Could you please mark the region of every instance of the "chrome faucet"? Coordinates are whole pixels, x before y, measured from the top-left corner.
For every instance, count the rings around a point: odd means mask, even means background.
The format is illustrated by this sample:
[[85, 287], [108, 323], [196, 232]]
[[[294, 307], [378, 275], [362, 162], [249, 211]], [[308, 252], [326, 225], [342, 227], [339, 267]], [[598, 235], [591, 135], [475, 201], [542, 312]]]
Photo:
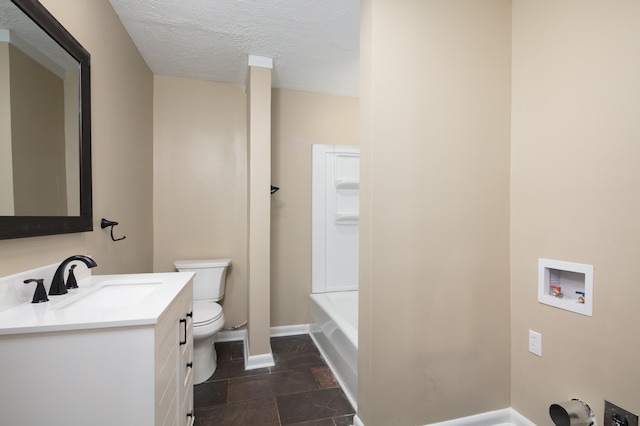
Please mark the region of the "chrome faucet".
[[64, 278], [64, 272], [66, 267], [70, 262], [77, 261], [82, 261], [88, 268], [92, 268], [97, 266], [96, 262], [88, 256], [80, 255], [75, 255], [69, 257], [63, 261], [61, 263], [56, 270], [53, 277], [49, 292], [49, 295], [61, 295], [67, 293], [67, 289], [65, 285]]

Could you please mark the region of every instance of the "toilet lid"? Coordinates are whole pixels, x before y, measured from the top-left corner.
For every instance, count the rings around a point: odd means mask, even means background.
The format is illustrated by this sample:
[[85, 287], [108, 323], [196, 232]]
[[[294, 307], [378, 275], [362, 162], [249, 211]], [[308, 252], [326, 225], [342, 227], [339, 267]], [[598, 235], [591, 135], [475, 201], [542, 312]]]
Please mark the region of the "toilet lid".
[[222, 316], [223, 312], [222, 308], [218, 303], [212, 302], [204, 302], [194, 301], [193, 306], [193, 319], [194, 325], [211, 322], [216, 320]]

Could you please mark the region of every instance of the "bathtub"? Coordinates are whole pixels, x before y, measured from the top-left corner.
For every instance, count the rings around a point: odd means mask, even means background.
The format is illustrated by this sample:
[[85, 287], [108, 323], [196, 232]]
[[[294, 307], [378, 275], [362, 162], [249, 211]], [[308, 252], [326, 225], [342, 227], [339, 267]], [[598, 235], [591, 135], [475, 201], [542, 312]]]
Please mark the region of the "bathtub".
[[310, 334], [318, 348], [333, 371], [352, 404], [356, 407], [357, 399], [357, 365], [358, 343], [358, 291], [343, 291], [339, 292], [310, 294]]

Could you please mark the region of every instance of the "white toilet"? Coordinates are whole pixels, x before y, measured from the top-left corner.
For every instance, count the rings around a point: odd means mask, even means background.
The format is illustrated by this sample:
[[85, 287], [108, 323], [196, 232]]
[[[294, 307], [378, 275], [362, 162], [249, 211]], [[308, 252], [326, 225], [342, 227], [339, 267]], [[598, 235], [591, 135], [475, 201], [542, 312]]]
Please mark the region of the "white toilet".
[[193, 280], [193, 333], [194, 349], [193, 364], [194, 384], [198, 384], [207, 380], [215, 371], [217, 364], [217, 357], [213, 343], [215, 334], [223, 328], [225, 320], [222, 308], [217, 302], [223, 298], [225, 290], [226, 270], [231, 263], [230, 259], [215, 259], [213, 260], [182, 260], [173, 262], [175, 267], [179, 272], [195, 272]]

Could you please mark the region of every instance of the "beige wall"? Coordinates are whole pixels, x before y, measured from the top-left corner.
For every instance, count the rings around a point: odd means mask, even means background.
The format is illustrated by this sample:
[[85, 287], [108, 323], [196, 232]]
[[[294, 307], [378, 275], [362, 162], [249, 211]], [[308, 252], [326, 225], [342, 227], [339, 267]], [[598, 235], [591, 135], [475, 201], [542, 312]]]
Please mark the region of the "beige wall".
[[[640, 413], [637, 360], [640, 350], [630, 326], [640, 321], [634, 302], [640, 294], [633, 273], [640, 246], [640, 203], [636, 194], [639, 122], [634, 114], [640, 107], [639, 61], [637, 51], [639, 3], [630, 1], [533, 1], [493, 2], [445, 1], [388, 3], [374, 0], [362, 2], [362, 159], [360, 383], [359, 414], [367, 424], [423, 424], [510, 405], [537, 424], [550, 424], [548, 406], [576, 396], [591, 404], [602, 424], [604, 398]], [[537, 303], [537, 260], [541, 257], [594, 264], [594, 317], [567, 312]], [[483, 37], [468, 37], [476, 44], [494, 32], [495, 41], [467, 51], [455, 40], [481, 20], [489, 17], [472, 8], [494, 11], [495, 24], [486, 26]], [[507, 146], [508, 116], [508, 56], [504, 50], [512, 40], [511, 144]], [[543, 333], [543, 358], [528, 353], [527, 338], [529, 328]], [[493, 377], [470, 370], [466, 364], [473, 356], [478, 365], [495, 356]], [[400, 140], [423, 165], [423, 171], [405, 154], [383, 140]], [[412, 201], [390, 199], [392, 187], [408, 187]], [[377, 316], [386, 309], [403, 313], [389, 326]], [[477, 152], [474, 141], [495, 141], [495, 152]], [[402, 223], [393, 226], [390, 206], [405, 212]], [[482, 61], [498, 65], [493, 84]], [[400, 291], [388, 296], [383, 282], [399, 283]], [[444, 302], [453, 287], [462, 296], [452, 305]], [[456, 208], [455, 195], [464, 196], [466, 209]], [[424, 240], [413, 240], [403, 233], [407, 227]], [[467, 100], [455, 95], [455, 86], [467, 90]], [[458, 218], [465, 229], [467, 237], [452, 226]], [[404, 259], [394, 261], [390, 247], [396, 247]], [[510, 250], [503, 240], [510, 220]], [[409, 251], [422, 255], [425, 272]], [[503, 265], [510, 258], [510, 286]], [[479, 342], [489, 329], [494, 342]], [[503, 206], [510, 203], [510, 218], [505, 218]], [[510, 313], [503, 308], [510, 290]], [[461, 210], [476, 212], [477, 217], [465, 217]], [[406, 91], [397, 90], [398, 81], [405, 81]], [[406, 347], [406, 353], [390, 352], [397, 347]], [[479, 313], [477, 326], [467, 321]], [[510, 174], [505, 171], [510, 148]], [[486, 265], [474, 264], [473, 259], [487, 260]], [[459, 124], [445, 128], [452, 117]], [[511, 358], [503, 346], [510, 341]], [[510, 366], [512, 380], [502, 371]], [[510, 200], [504, 195], [510, 182]], [[510, 23], [509, 3], [514, 5]], [[474, 154], [479, 164], [469, 163]], [[443, 229], [431, 229], [438, 222]]]
[[[228, 327], [247, 320], [247, 183], [246, 94], [242, 86], [160, 76], [156, 76], [154, 102], [154, 170], [154, 271], [173, 271], [173, 261], [182, 258], [230, 257], [233, 265], [227, 276], [227, 291], [223, 303]], [[311, 145], [317, 143], [353, 145], [358, 144], [358, 99], [304, 92], [274, 89], [272, 93], [272, 182], [283, 189], [271, 198], [271, 326], [303, 324], [308, 322], [308, 300], [311, 276]]]
[[[0, 276], [56, 262], [71, 254], [86, 253], [92, 255], [99, 265], [94, 273], [150, 271], [152, 267], [152, 119], [153, 77], [107, 0], [71, 3], [65, 0], [42, 0], [43, 3], [91, 54], [92, 100], [92, 143], [94, 232], [0, 241]], [[116, 228], [116, 236], [126, 235], [128, 239], [116, 243], [112, 242], [107, 231], [99, 228], [100, 217], [119, 221], [120, 225]]]
[[359, 415], [367, 426], [418, 425], [504, 408], [510, 406], [509, 283], [509, 143], [511, 2], [507, 0], [388, 1], [363, 0], [361, 106], [362, 125], [361, 282], [361, 303], [359, 349]]
[[[359, 414], [368, 426], [422, 424], [511, 406], [538, 424], [549, 424], [548, 404], [577, 396], [591, 404], [602, 422], [602, 400], [606, 398], [639, 413], [636, 362], [640, 349], [625, 326], [639, 321], [633, 302], [640, 293], [632, 274], [640, 244], [640, 206], [636, 194], [639, 122], [632, 114], [640, 104], [637, 51], [639, 5], [634, 1], [471, 0], [421, 1], [362, 1], [362, 164], [360, 357]], [[229, 326], [246, 319], [246, 191], [246, 99], [242, 87], [155, 77], [155, 96], [152, 76], [106, 0], [69, 4], [63, 0], [42, 1], [92, 54], [94, 232], [0, 241], [0, 275], [59, 261], [69, 254], [90, 253], [99, 261], [98, 273], [169, 270], [177, 257], [231, 257], [233, 261], [225, 306]], [[305, 238], [304, 170], [300, 162], [311, 143], [355, 143], [316, 136], [327, 129], [310, 112], [309, 135], [287, 118], [292, 111], [324, 101], [308, 94], [274, 91], [273, 183], [283, 188], [272, 200], [273, 263], [272, 324], [283, 325], [305, 322], [309, 274], [306, 242], [293, 263], [285, 258], [295, 250], [294, 228]], [[539, 257], [590, 263], [595, 267], [594, 317], [589, 318], [536, 303], [536, 262]], [[185, 188], [167, 182], [193, 169], [193, 161], [199, 169], [191, 178], [221, 204], [202, 197], [177, 213]], [[537, 358], [526, 351], [529, 328], [543, 333], [543, 358]], [[128, 238], [115, 244], [98, 225], [101, 216], [121, 222], [115, 232]], [[198, 147], [196, 159], [184, 159], [176, 144]], [[509, 147], [509, 89], [512, 88], [512, 141]], [[513, 73], [509, 72], [511, 43], [513, 39]], [[611, 342], [621, 342], [623, 351], [611, 350]], [[152, 183], [152, 161], [156, 162], [155, 189]], [[219, 220], [228, 225], [220, 228], [210, 222]], [[341, 134], [352, 132], [347, 122]]]
[[282, 188], [271, 199], [271, 326], [308, 324], [308, 297], [311, 292], [311, 144], [346, 145], [359, 145], [359, 99], [297, 91], [274, 89], [272, 97], [272, 183]]
[[[547, 408], [551, 403], [577, 397], [589, 403], [602, 425], [603, 400], [607, 399], [635, 413], [640, 412], [639, 369], [640, 346], [635, 328], [640, 322], [640, 313], [636, 302], [640, 296], [636, 270], [640, 251], [640, 201], [639, 194], [640, 122], [640, 58], [638, 54], [640, 3], [636, 1], [521, 0], [513, 2], [513, 76], [511, 214], [512, 406], [537, 424], [550, 424]], [[594, 268], [593, 317], [587, 317], [537, 303], [537, 261], [540, 257], [591, 264]], [[529, 328], [542, 333], [542, 359], [528, 353], [527, 338]]]
[[243, 86], [161, 76], [155, 76], [154, 115], [154, 271], [174, 271], [173, 261], [183, 259], [229, 258], [232, 263], [227, 275], [225, 298], [223, 302], [227, 326], [234, 326], [247, 320], [247, 175], [246, 96]]

